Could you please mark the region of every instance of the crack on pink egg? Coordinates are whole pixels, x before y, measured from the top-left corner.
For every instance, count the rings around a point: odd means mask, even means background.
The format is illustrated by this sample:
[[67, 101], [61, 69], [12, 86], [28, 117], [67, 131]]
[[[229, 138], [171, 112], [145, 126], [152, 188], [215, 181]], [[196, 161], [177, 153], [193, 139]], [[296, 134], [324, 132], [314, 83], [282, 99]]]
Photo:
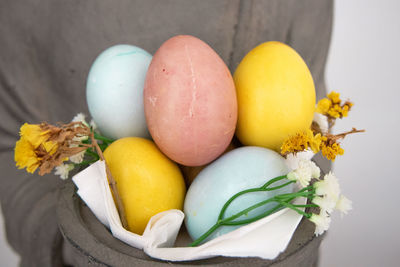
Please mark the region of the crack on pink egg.
[[190, 104], [189, 112], [189, 116], [191, 119], [194, 115], [194, 105], [197, 99], [196, 92], [197, 94], [197, 86], [196, 79], [193, 66], [193, 63], [189, 53], [187, 45], [185, 43], [185, 49], [186, 55], [188, 59], [190, 67], [192, 84], [193, 86], [191, 103]]
[[[187, 45], [185, 43], [184, 48], [185, 46], [185, 52], [189, 62], [191, 74], [191, 79], [193, 88], [192, 91], [192, 97], [189, 109], [189, 118], [193, 118], [194, 116], [194, 109], [195, 103], [197, 99], [196, 92], [197, 94], [197, 83], [192, 60], [189, 53]], [[196, 158], [198, 154], [198, 142], [196, 141], [194, 143], [194, 154]], [[198, 140], [197, 139], [197, 132], [195, 129], [193, 132], [194, 136], [194, 140]]]
[[157, 97], [153, 96], [154, 97], [149, 96], [151, 97], [148, 97], [148, 101], [150, 102], [153, 107], [155, 107], [157, 101]]

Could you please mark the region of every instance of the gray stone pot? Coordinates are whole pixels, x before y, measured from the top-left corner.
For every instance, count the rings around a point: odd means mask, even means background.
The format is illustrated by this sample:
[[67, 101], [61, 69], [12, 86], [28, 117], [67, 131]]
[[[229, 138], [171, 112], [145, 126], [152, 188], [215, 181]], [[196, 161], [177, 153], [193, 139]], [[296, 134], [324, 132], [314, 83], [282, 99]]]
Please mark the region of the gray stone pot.
[[[164, 266], [179, 265], [196, 266], [200, 265], [215, 266], [272, 266], [276, 267], [299, 266], [309, 267], [318, 265], [318, 250], [323, 236], [315, 237], [313, 233], [314, 231], [314, 225], [307, 220], [302, 220], [285, 252], [280, 255], [274, 260], [265, 260], [258, 258], [248, 258], [218, 257], [210, 259], [186, 262], [178, 262], [174, 263], [161, 261], [151, 258], [138, 249], [131, 247], [115, 238], [112, 235], [107, 228], [100, 223], [89, 209], [76, 193], [76, 186], [69, 180], [62, 189], [59, 200], [57, 211], [59, 226], [65, 240], [64, 253], [66, 259], [74, 259], [69, 264], [76, 266], [119, 266], [123, 267], [132, 266]], [[188, 236], [182, 233], [177, 241], [178, 244], [189, 244]]]

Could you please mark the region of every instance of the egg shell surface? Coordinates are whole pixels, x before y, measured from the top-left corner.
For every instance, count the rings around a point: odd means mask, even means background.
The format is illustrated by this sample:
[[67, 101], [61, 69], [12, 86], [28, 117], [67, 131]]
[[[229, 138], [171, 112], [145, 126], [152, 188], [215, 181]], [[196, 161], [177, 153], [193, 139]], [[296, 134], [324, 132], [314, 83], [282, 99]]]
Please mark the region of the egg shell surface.
[[131, 136], [150, 138], [145, 119], [143, 103], [143, 90], [146, 73], [152, 57], [149, 53], [138, 47], [130, 45], [115, 45], [105, 50], [97, 57], [92, 66], [88, 76], [86, 93], [89, 112], [103, 135], [115, 139]]
[[178, 209], [182, 210], [186, 189], [183, 177], [177, 165], [163, 154], [152, 141], [143, 138], [133, 137], [125, 137], [114, 142], [104, 151], [104, 157], [117, 184], [117, 188], [122, 200], [128, 224], [128, 229], [132, 232], [141, 235], [151, 217], [160, 212], [172, 209]]
[[[188, 231], [193, 240], [197, 239], [216, 223], [220, 212], [224, 204], [235, 194], [246, 189], [260, 187], [268, 181], [278, 176], [286, 175], [289, 171], [283, 157], [274, 151], [269, 149], [249, 146], [235, 149], [225, 154], [202, 170], [190, 186], [186, 195], [184, 206], [185, 220], [185, 224]], [[292, 184], [277, 190], [266, 192], [255, 192], [243, 195], [233, 201], [226, 211], [224, 219], [231, 216], [257, 203], [279, 194], [292, 192], [293, 188]], [[236, 219], [237, 220], [247, 219], [258, 215], [277, 205], [271, 202]], [[222, 226], [206, 239], [206, 241], [234, 230], [240, 226]], [[274, 187], [289, 181], [285, 179], [273, 184]]]
[[311, 125], [314, 113], [316, 100], [314, 83], [310, 72], [306, 64], [299, 54], [292, 48], [280, 42], [266, 42], [251, 50], [241, 61], [234, 74], [234, 79], [237, 92], [238, 104], [238, 121], [236, 133], [239, 140], [245, 145], [261, 146], [279, 151], [284, 140], [291, 135], [307, 130]]
[[237, 106], [236, 93], [233, 80], [229, 70], [223, 61], [212, 48], [198, 38], [191, 36], [175, 36], [165, 42], [155, 53], [147, 73], [144, 92], [144, 105], [146, 118], [149, 130], [153, 139], [161, 150], [174, 161], [187, 166], [199, 166], [207, 164], [222, 154], [229, 144], [235, 131], [237, 116]]

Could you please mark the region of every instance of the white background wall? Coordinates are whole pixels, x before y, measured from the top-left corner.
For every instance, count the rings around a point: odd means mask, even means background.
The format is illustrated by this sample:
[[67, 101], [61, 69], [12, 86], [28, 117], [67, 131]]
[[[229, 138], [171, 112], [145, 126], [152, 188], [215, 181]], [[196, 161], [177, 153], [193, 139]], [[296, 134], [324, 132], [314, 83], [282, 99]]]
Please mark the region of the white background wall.
[[[322, 244], [320, 267], [399, 266], [400, 242], [400, 218], [398, 205], [400, 182], [400, 173], [396, 168], [400, 158], [400, 21], [400, 0], [337, 0], [335, 7], [335, 18], [333, 36], [327, 69], [327, 79], [328, 89], [340, 92], [344, 98], [348, 98], [355, 102], [354, 108], [346, 119], [337, 122], [336, 132], [347, 130], [353, 127], [364, 128], [368, 131], [364, 134], [350, 136], [342, 143], [346, 154], [336, 160], [334, 170], [340, 180], [343, 193], [353, 201], [354, 210], [342, 219], [334, 214], [330, 232]], [[6, 244], [2, 218], [0, 214], [0, 266], [17, 267], [18, 259]]]
[[349, 137], [342, 143], [346, 154], [336, 160], [334, 170], [341, 182], [342, 191], [353, 201], [354, 210], [342, 219], [338, 216], [334, 216], [329, 234], [322, 244], [321, 267], [346, 266], [400, 266], [400, 224], [399, 203], [400, 173], [397, 168], [400, 158], [400, 78], [400, 1], [396, 0], [337, 0], [335, 8], [335, 19], [333, 36], [327, 69], [327, 84], [329, 89], [338, 91], [355, 102], [354, 108], [342, 122], [338, 121], [335, 132], [349, 129], [353, 126], [366, 129], [367, 133]]

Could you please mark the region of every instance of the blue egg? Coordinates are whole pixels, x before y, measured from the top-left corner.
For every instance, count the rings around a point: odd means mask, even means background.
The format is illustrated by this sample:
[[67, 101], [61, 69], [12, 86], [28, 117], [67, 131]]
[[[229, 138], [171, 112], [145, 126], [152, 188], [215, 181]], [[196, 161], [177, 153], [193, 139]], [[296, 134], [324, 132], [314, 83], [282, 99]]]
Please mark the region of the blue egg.
[[101, 133], [108, 137], [116, 139], [131, 136], [150, 138], [146, 123], [144, 112], [143, 97], [143, 91], [146, 73], [152, 58], [151, 54], [140, 48], [130, 45], [115, 45], [105, 50], [97, 57], [90, 70], [87, 81], [87, 88], [86, 93], [89, 112], [96, 123]]
[[[193, 240], [197, 239], [216, 223], [221, 209], [228, 199], [242, 190], [259, 187], [271, 179], [286, 174], [290, 171], [285, 163], [284, 158], [274, 151], [264, 148], [251, 146], [238, 148], [227, 153], [212, 163], [199, 173], [191, 185], [187, 193], [184, 204], [185, 224], [188, 231]], [[226, 211], [226, 217], [231, 216], [253, 205], [276, 195], [276, 194], [289, 193], [293, 191], [293, 186], [291, 184], [280, 189], [268, 192], [254, 192], [243, 195], [234, 200]], [[240, 217], [235, 220], [241, 220], [251, 218], [260, 214], [277, 205], [272, 202], [264, 206], [254, 210]], [[213, 233], [206, 241], [231, 231], [238, 228], [240, 226], [223, 226]], [[273, 184], [274, 187], [289, 181], [285, 179]]]

